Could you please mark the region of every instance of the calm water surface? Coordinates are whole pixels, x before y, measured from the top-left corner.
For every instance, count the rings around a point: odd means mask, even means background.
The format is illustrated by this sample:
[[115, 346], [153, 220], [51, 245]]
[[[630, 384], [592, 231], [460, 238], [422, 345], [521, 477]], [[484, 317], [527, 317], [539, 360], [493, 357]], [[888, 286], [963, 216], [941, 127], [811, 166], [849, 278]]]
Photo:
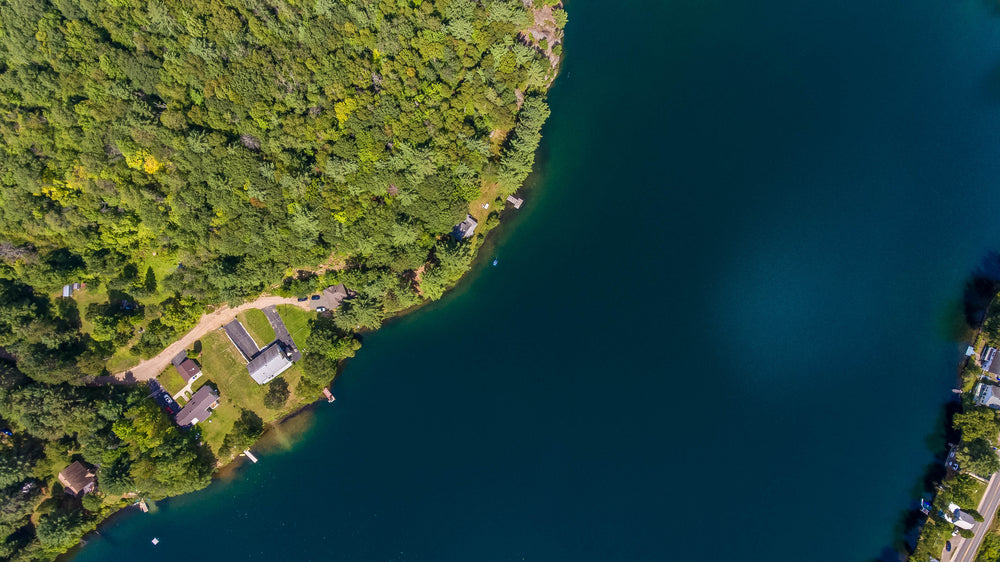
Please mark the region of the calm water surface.
[[201, 492], [166, 502], [157, 514], [123, 517], [106, 526], [73, 560], [381, 560], [385, 561], [714, 560], [846, 561], [876, 558], [892, 542], [901, 511], [911, 505], [923, 469], [934, 457], [927, 443], [952, 383], [957, 349], [942, 326], [969, 270], [1000, 241], [1000, 21], [982, 0], [664, 0], [609, 2], [569, 0], [568, 60], [554, 92], [541, 169], [525, 206], [495, 241], [500, 267], [482, 266], [451, 296], [370, 336], [336, 387], [337, 403], [317, 408], [311, 428], [296, 445], [264, 453], [261, 462]]

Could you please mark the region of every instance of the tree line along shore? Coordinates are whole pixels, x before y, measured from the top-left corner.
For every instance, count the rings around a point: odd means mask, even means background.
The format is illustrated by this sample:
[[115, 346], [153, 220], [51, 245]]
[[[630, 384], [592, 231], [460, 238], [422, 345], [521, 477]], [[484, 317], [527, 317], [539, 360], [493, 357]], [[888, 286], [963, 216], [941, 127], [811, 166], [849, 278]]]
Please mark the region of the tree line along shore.
[[[109, 515], [137, 501], [160, 499], [206, 487], [217, 467], [254, 442], [268, 424], [314, 401], [361, 344], [357, 334], [380, 327], [385, 319], [440, 297], [469, 269], [479, 246], [530, 172], [549, 110], [545, 96], [559, 70], [567, 12], [554, 0], [315, 0], [292, 4], [276, 0], [134, 1], [46, 0], [0, 5], [0, 371], [0, 559], [49, 561], [75, 545]], [[213, 330], [183, 351], [204, 373], [198, 382], [178, 380], [171, 365], [156, 377], [165, 394], [189, 397], [206, 387], [220, 395], [211, 419], [184, 427], [145, 384], [92, 384], [155, 357], [225, 303], [234, 306], [268, 293], [298, 300], [342, 284], [352, 291], [334, 310], [281, 305], [275, 310], [289, 334], [282, 351], [302, 356], [266, 384], [256, 384], [225, 333]], [[238, 319], [255, 341], [278, 338], [256, 312], [246, 311]]]

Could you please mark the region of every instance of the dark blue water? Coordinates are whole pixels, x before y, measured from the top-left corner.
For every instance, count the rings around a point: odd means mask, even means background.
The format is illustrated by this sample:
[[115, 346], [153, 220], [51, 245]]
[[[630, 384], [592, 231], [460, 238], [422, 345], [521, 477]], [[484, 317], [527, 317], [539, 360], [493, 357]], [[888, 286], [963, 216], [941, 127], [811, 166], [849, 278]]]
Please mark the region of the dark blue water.
[[118, 518], [74, 558], [78, 561], [134, 559], [480, 561], [545, 560], [866, 560], [892, 544], [901, 512], [910, 506], [924, 467], [934, 459], [928, 444], [953, 381], [958, 348], [945, 329], [966, 276], [985, 252], [1000, 245], [1000, 23], [983, 0], [845, 0], [823, 3], [782, 0], [672, 0], [617, 2], [571, 0], [566, 66], [550, 98], [554, 113], [545, 131], [544, 160], [525, 207], [496, 238], [500, 267], [482, 266], [452, 295], [371, 335], [336, 387], [337, 403], [318, 408], [311, 428], [295, 447], [269, 452], [233, 480], [169, 502], [157, 514]]

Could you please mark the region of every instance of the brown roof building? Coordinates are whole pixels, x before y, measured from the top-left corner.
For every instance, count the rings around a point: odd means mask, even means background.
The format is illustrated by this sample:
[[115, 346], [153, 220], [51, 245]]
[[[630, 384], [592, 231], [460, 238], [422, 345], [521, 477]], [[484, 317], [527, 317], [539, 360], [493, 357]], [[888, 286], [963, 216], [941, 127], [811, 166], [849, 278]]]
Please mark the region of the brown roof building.
[[79, 497], [85, 494], [93, 491], [96, 485], [96, 472], [77, 460], [58, 474], [58, 479], [63, 486], [66, 493], [75, 497]]
[[176, 369], [185, 382], [191, 382], [201, 376], [201, 369], [194, 361], [189, 358], [186, 358], [175, 366]]
[[175, 421], [179, 427], [188, 427], [205, 420], [211, 415], [213, 409], [219, 405], [219, 395], [214, 389], [207, 385], [198, 389], [180, 412], [176, 415]]

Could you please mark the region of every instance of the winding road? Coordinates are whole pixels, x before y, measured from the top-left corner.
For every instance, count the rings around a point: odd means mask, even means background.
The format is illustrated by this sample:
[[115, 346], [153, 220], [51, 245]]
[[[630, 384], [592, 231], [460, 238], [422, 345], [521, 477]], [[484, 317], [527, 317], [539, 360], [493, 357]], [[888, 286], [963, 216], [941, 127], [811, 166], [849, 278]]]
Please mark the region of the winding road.
[[256, 309], [285, 304], [293, 305], [308, 310], [310, 309], [309, 302], [300, 302], [295, 298], [287, 298], [275, 296], [265, 296], [233, 308], [226, 305], [202, 317], [193, 329], [152, 358], [143, 361], [126, 371], [107, 376], [100, 376], [93, 379], [92, 384], [126, 384], [149, 380], [154, 378], [170, 365], [173, 358], [210, 332], [233, 320], [237, 314], [250, 309]]

